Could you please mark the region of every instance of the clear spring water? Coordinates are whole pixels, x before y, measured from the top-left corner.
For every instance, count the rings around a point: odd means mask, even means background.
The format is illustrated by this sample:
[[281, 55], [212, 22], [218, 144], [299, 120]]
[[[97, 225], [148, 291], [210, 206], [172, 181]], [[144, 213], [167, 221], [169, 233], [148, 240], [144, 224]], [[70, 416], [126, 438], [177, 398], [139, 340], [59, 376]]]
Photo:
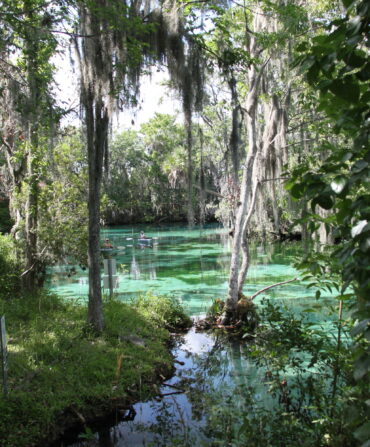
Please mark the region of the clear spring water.
[[[201, 396], [208, 390], [222, 390], [220, 401], [236, 387], [240, 389], [253, 385], [253, 401], [263, 401], [264, 406], [273, 405], [263, 383], [265, 371], [254, 364], [244, 353], [244, 345], [237, 341], [221, 343], [215, 336], [197, 333], [191, 329], [173, 354], [184, 365], [178, 365], [175, 376], [160, 391], [167, 396], [159, 401], [155, 400], [135, 405], [136, 416], [133, 421], [120, 423], [94, 434], [91, 439], [72, 445], [76, 446], [108, 446], [112, 447], [135, 446], [212, 445], [212, 440], [207, 437], [206, 421], [214, 407], [210, 408], [202, 402]], [[231, 239], [225, 230], [215, 226], [189, 229], [185, 226], [174, 225], [162, 227], [119, 227], [103, 230], [102, 239], [109, 238], [115, 248], [112, 252], [104, 252], [104, 257], [111, 257], [117, 261], [118, 288], [114, 290], [124, 300], [129, 300], [136, 295], [150, 290], [154, 293], [174, 296], [182, 303], [189, 315], [195, 318], [202, 316], [215, 298], [224, 298], [226, 293], [231, 243]], [[300, 243], [251, 243], [251, 264], [244, 290], [245, 295], [250, 295], [266, 286], [294, 278], [297, 274], [292, 264], [301, 251]], [[52, 270], [49, 281], [49, 288], [68, 299], [86, 301], [88, 288], [87, 272], [76, 266], [64, 265]], [[256, 298], [257, 303], [266, 297], [286, 304], [297, 313], [310, 302], [314, 302], [314, 291], [308, 289], [299, 281], [274, 288]], [[320, 314], [310, 314], [310, 318], [315, 318], [318, 325], [328, 325], [325, 309], [330, 308], [332, 299], [325, 297], [320, 300], [327, 303]], [[145, 231], [147, 241], [138, 240], [141, 229]], [[236, 397], [234, 405], [241, 405]]]
[[[190, 315], [197, 316], [205, 313], [214, 298], [224, 298], [226, 293], [231, 243], [231, 239], [226, 230], [213, 226], [189, 230], [186, 226], [172, 226], [163, 227], [115, 227], [103, 231], [102, 238], [109, 238], [115, 248], [112, 252], [104, 252], [104, 256], [114, 258], [117, 264], [118, 286], [115, 290], [123, 300], [128, 300], [138, 294], [150, 291], [156, 294], [170, 295], [178, 298]], [[299, 243], [251, 243], [251, 264], [244, 290], [245, 295], [250, 295], [262, 288], [271, 284], [294, 278], [297, 273], [292, 265], [295, 259], [302, 251]], [[59, 266], [53, 269], [49, 277], [49, 288], [64, 297], [83, 301], [87, 301], [88, 287], [87, 271], [71, 264]], [[312, 297], [312, 292], [307, 290], [305, 286], [297, 282], [269, 290], [265, 295], [277, 299], [290, 300], [292, 306], [299, 307]], [[144, 230], [149, 241], [139, 241], [140, 230]]]

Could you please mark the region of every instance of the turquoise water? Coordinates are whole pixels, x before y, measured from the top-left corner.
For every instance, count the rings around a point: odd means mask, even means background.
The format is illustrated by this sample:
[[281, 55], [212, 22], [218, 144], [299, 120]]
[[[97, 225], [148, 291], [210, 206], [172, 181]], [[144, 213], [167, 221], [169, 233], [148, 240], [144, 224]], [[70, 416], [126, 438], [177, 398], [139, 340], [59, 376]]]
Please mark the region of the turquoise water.
[[[217, 446], [207, 432], [207, 425], [212, 418], [212, 413], [226, 404], [231, 408], [249, 412], [257, 407], [270, 408], [275, 404], [266, 384], [266, 368], [256, 365], [255, 361], [249, 358], [245, 342], [237, 340], [221, 340], [212, 334], [197, 333], [192, 328], [174, 351], [174, 358], [178, 360], [175, 376], [161, 387], [162, 399], [139, 403], [134, 406], [136, 414], [134, 420], [116, 423], [96, 432], [90, 440], [73, 444], [74, 447], [104, 446], [108, 447], [161, 446]], [[195, 319], [205, 314], [213, 299], [226, 297], [231, 243], [231, 238], [224, 229], [214, 226], [189, 230], [186, 226], [148, 227], [121, 227], [103, 230], [102, 239], [109, 238], [116, 250], [104, 253], [104, 257], [115, 259], [117, 264], [118, 287], [114, 290], [122, 300], [129, 300], [136, 295], [150, 291], [154, 293], [174, 296], [183, 304], [187, 312]], [[263, 288], [275, 283], [296, 278], [297, 272], [292, 265], [302, 251], [300, 243], [273, 243], [251, 242], [251, 264], [244, 290], [245, 295], [250, 295]], [[265, 298], [284, 304], [297, 315], [306, 306], [320, 304], [321, 313], [310, 313], [306, 316], [327, 331], [331, 328], [329, 313], [334, 303], [329, 296], [321, 298], [318, 304], [314, 297], [315, 291], [307, 288], [305, 283], [298, 281], [268, 290], [256, 298], [257, 304], [262, 305]], [[87, 272], [76, 266], [66, 265], [53, 269], [49, 279], [50, 288], [67, 299], [87, 301]], [[142, 229], [150, 241], [138, 241], [139, 234]], [[230, 425], [241, 426], [237, 419], [230, 421]], [[289, 381], [293, 372], [286, 371], [285, 377]], [[213, 400], [206, 401], [211, 395]]]
[[[231, 239], [226, 230], [213, 226], [189, 230], [186, 226], [148, 227], [118, 227], [107, 229], [102, 232], [102, 239], [109, 238], [115, 248], [113, 252], [103, 252], [104, 257], [110, 257], [116, 261], [117, 267], [118, 287], [114, 290], [122, 300], [128, 300], [137, 295], [150, 291], [154, 293], [174, 296], [182, 303], [189, 314], [195, 316], [204, 314], [214, 298], [224, 298], [227, 292]], [[251, 243], [251, 265], [244, 291], [247, 296], [269, 285], [294, 278], [298, 274], [292, 266], [296, 256], [301, 253], [301, 246], [296, 243], [275, 244], [269, 243]], [[49, 287], [58, 294], [69, 299], [87, 300], [88, 290], [88, 280], [87, 271], [72, 265], [62, 265], [53, 269], [49, 277]], [[291, 301], [294, 306], [300, 306], [313, 296], [313, 292], [307, 290], [305, 286], [297, 282], [272, 289], [263, 295], [266, 296]], [[144, 230], [148, 241], [138, 241], [140, 230]], [[102, 281], [104, 293], [109, 292]]]

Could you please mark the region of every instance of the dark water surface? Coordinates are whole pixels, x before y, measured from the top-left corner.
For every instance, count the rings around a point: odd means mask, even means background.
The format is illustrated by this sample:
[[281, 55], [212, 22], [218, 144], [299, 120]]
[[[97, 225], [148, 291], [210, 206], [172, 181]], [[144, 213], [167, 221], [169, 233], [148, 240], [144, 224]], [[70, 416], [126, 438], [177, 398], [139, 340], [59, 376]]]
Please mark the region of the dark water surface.
[[[178, 362], [175, 376], [161, 388], [162, 399], [135, 405], [136, 416], [133, 421], [123, 422], [91, 435], [89, 439], [73, 444], [73, 446], [102, 446], [106, 447], [141, 446], [207, 446], [216, 445], [207, 431], [207, 422], [217, 410], [217, 404], [208, 402], [206, 396], [219, 394], [219, 405], [234, 395], [231, 406], [239, 407], [243, 403], [234, 392], [235, 388], [251, 394], [250, 398], [257, 403], [261, 401], [266, 408], [274, 404], [264, 384], [265, 370], [255, 365], [245, 353], [245, 346], [238, 341], [230, 342], [220, 341], [215, 335], [207, 335], [190, 330], [173, 353]], [[182, 226], [148, 227], [122, 227], [105, 230], [102, 237], [110, 239], [116, 250], [108, 254], [117, 261], [118, 287], [116, 291], [122, 300], [128, 300], [138, 294], [150, 291], [154, 293], [174, 296], [182, 303], [189, 315], [196, 319], [202, 316], [215, 298], [224, 298], [226, 293], [231, 241], [226, 231], [217, 227], [196, 228], [191, 230]], [[294, 278], [297, 274], [291, 263], [302, 252], [298, 243], [251, 243], [251, 265], [244, 291], [245, 295], [250, 295], [266, 286]], [[87, 300], [87, 271], [66, 265], [55, 268], [50, 278], [50, 288], [68, 299]], [[287, 304], [293, 311], [298, 312], [314, 299], [314, 291], [308, 289], [300, 281], [271, 289], [256, 299], [257, 304], [265, 297]], [[139, 234], [142, 229], [151, 241], [139, 241]], [[318, 324], [325, 325], [323, 312], [319, 317], [315, 316]], [[230, 423], [238, 427], [238, 420]]]

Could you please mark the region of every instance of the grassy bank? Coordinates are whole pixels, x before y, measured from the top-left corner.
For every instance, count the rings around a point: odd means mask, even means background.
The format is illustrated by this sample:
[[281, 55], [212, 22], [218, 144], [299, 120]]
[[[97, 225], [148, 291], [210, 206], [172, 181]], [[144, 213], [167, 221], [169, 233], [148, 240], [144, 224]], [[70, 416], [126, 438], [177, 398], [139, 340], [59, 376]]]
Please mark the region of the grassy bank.
[[85, 330], [86, 308], [78, 305], [64, 302], [51, 294], [42, 293], [34, 297], [0, 301], [0, 315], [5, 314], [8, 334], [9, 392], [8, 398], [0, 397], [0, 442], [3, 447], [44, 445], [59, 435], [61, 431], [79, 421], [94, 419], [110, 409], [118, 402], [122, 405], [146, 399], [155, 392], [154, 384], [159, 381], [161, 376], [168, 376], [172, 369], [172, 360], [169, 350], [169, 332], [165, 327], [188, 325], [188, 320], [183, 318], [179, 306], [164, 298], [141, 299], [130, 306], [113, 300], [105, 303], [105, 329], [102, 336], [96, 337]]

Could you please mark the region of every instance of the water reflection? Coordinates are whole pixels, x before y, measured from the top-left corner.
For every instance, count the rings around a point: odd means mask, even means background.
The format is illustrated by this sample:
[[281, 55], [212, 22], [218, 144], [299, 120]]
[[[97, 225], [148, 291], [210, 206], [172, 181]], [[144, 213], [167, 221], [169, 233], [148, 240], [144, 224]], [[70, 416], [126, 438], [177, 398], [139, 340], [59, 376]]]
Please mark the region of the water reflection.
[[135, 258], [135, 256], [133, 256], [131, 264], [130, 275], [131, 275], [130, 277], [135, 280], [140, 279], [140, 270], [137, 262]]
[[238, 341], [227, 342], [214, 335], [208, 335], [191, 330], [183, 339], [181, 345], [175, 352], [177, 369], [175, 376], [162, 385], [158, 398], [148, 402], [134, 405], [135, 415], [134, 420], [122, 422], [115, 426], [95, 434], [93, 439], [71, 445], [75, 447], [120, 447], [147, 446], [166, 447], [173, 446], [192, 447], [197, 445], [212, 446], [215, 439], [206, 431], [213, 411], [217, 411], [217, 406], [230, 399], [233, 408], [245, 411], [245, 399], [240, 397], [249, 393], [252, 401], [257, 405], [262, 402], [269, 407], [273, 402], [264, 381], [266, 371], [249, 360], [244, 351], [244, 345]]
[[[266, 378], [269, 373], [263, 365], [257, 366], [245, 353], [245, 346], [238, 341], [225, 342], [216, 337], [190, 331], [175, 354], [178, 361], [176, 375], [162, 387], [160, 400], [135, 405], [136, 418], [94, 434], [93, 439], [73, 446], [112, 446], [116, 447], [131, 446], [212, 446], [212, 435], [207, 428], [220, 407], [229, 406], [246, 412], [257, 411], [258, 405], [263, 404], [264, 408], [271, 408], [276, 402], [267, 391]], [[135, 235], [139, 232], [127, 227], [107, 230], [103, 236], [109, 238], [117, 249], [112, 255], [122, 267], [118, 272], [119, 281], [118, 296], [124, 300], [152, 289], [158, 294], [164, 294], [177, 297], [193, 317], [204, 313], [214, 298], [225, 298], [231, 245], [232, 240], [228, 233], [218, 228], [188, 230], [186, 227], [174, 227], [168, 228], [146, 227], [145, 232], [152, 243], [140, 243]], [[297, 274], [292, 264], [301, 249], [299, 244], [250, 243], [251, 265], [243, 293], [250, 295], [271, 284], [294, 278]], [[50, 287], [62, 296], [87, 298], [87, 273], [76, 266], [74, 276], [66, 276], [71, 266], [60, 266], [51, 273]], [[298, 282], [269, 290], [265, 295], [276, 301], [287, 303], [292, 311], [299, 312], [312, 300], [315, 291], [307, 290], [304, 284]], [[226, 419], [220, 430], [228, 430], [228, 424], [237, 426], [238, 420]], [[317, 318], [317, 324], [324, 326], [323, 316], [312, 313], [309, 318]], [[260, 305], [263, 298], [262, 294], [258, 299]]]
[[236, 342], [226, 348], [217, 337], [203, 334], [198, 334], [191, 330], [184, 338], [181, 345], [175, 352], [177, 369], [174, 377], [166, 382], [160, 389], [159, 398], [145, 403], [140, 403], [134, 406], [136, 415], [133, 421], [122, 422], [116, 426], [102, 431], [95, 434], [92, 440], [73, 444], [74, 447], [88, 447], [97, 446], [101, 447], [146, 446], [170, 446], [174, 445], [189, 446], [200, 445], [201, 441], [207, 443], [207, 438], [204, 433], [207, 409], [203, 397], [214, 388], [226, 390], [237, 376], [244, 381], [242, 371], [246, 366], [245, 362], [234, 351], [240, 352], [240, 345]]
[[[226, 230], [215, 227], [190, 229], [181, 226], [161, 227], [147, 226], [144, 230], [148, 239], [144, 241], [138, 239], [140, 230], [129, 227], [119, 227], [103, 231], [102, 238], [109, 238], [115, 248], [108, 256], [117, 260], [117, 265], [123, 266], [118, 273], [119, 286], [115, 291], [122, 300], [128, 300], [137, 295], [154, 289], [157, 294], [171, 295], [179, 299], [191, 315], [199, 315], [205, 312], [215, 298], [224, 298], [227, 288], [230, 253], [232, 239]], [[265, 242], [251, 243], [250, 252], [251, 264], [244, 292], [251, 295], [263, 287], [295, 277], [296, 273], [291, 265], [295, 257], [301, 250], [299, 244], [276, 244]], [[49, 287], [58, 294], [70, 298], [86, 301], [88, 294], [88, 284], [86, 272], [78, 266], [64, 265], [51, 269], [49, 279]], [[306, 299], [308, 294], [305, 288], [297, 283], [284, 287], [284, 298], [294, 299], [301, 298]], [[269, 296], [278, 297], [281, 289], [270, 289]]]

